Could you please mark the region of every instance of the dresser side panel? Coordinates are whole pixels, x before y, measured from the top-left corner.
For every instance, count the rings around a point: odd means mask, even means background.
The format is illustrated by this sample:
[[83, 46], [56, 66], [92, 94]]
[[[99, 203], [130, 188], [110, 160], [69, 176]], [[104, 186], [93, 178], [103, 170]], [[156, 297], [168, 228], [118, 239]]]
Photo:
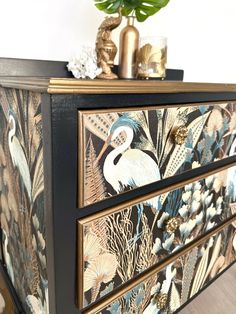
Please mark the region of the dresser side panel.
[[0, 197], [1, 225], [3, 233], [2, 245], [4, 258], [8, 274], [26, 313], [48, 313], [48, 287], [45, 230], [44, 183], [43, 154], [42, 119], [41, 108], [41, 94], [29, 91], [6, 88], [0, 88], [0, 178], [1, 182], [0, 189]]

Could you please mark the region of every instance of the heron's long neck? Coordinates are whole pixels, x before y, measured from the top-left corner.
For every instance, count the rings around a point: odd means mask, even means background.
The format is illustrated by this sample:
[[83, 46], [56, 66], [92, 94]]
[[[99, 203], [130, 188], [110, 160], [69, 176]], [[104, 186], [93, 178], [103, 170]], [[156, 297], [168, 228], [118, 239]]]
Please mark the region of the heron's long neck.
[[114, 163], [115, 158], [120, 154], [121, 154], [127, 150], [130, 146], [132, 142], [134, 136], [133, 129], [127, 126], [120, 126], [116, 131], [118, 135], [117, 136], [122, 132], [125, 132], [126, 134], [126, 141], [122, 144], [109, 153], [105, 161], [107, 164], [110, 163]]
[[12, 123], [12, 127], [13, 125], [12, 130], [11, 128], [8, 135], [8, 139], [9, 143], [11, 142], [12, 138], [15, 134], [16, 130], [16, 126], [14, 118], [11, 116], [10, 115], [9, 123], [13, 122]]

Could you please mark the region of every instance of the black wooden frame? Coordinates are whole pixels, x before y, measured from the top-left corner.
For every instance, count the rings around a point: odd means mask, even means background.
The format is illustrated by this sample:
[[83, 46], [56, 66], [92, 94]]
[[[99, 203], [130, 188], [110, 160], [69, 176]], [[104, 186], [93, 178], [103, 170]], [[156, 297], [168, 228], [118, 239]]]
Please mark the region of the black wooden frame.
[[82, 312], [77, 308], [76, 301], [77, 256], [78, 238], [76, 224], [77, 219], [90, 215], [138, 196], [144, 195], [148, 192], [152, 192], [190, 178], [194, 179], [198, 175], [203, 174], [222, 166], [236, 163], [236, 156], [231, 157], [168, 179], [158, 182], [158, 189], [155, 183], [137, 189], [128, 193], [116, 196], [93, 205], [78, 209], [77, 204], [78, 142], [77, 134], [78, 128], [77, 114], [78, 110], [132, 107], [137, 107], [158, 105], [185, 104], [198, 103], [214, 101], [231, 101], [236, 100], [236, 93], [179, 93], [177, 94], [165, 94], [137, 95], [133, 94], [123, 95], [58, 95], [44, 96], [42, 105], [45, 143], [45, 169], [48, 173], [45, 179], [45, 189], [48, 194], [46, 198], [47, 222], [47, 236], [48, 260], [50, 299], [50, 314], [77, 314]]

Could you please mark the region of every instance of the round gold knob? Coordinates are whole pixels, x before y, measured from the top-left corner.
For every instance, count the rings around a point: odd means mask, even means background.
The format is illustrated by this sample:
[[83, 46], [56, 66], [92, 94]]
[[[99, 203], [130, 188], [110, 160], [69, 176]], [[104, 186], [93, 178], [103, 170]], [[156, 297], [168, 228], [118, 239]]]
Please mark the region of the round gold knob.
[[179, 219], [175, 217], [174, 217], [170, 219], [166, 222], [166, 224], [165, 228], [167, 232], [171, 234], [175, 232], [180, 225], [180, 219]]
[[180, 145], [184, 144], [185, 141], [188, 135], [188, 128], [186, 126], [182, 125], [183, 126], [179, 126], [174, 133], [174, 140], [176, 144]]
[[160, 295], [156, 295], [154, 299], [154, 300], [156, 303], [157, 308], [160, 309], [164, 309], [166, 307], [168, 296], [167, 294], [158, 294]]

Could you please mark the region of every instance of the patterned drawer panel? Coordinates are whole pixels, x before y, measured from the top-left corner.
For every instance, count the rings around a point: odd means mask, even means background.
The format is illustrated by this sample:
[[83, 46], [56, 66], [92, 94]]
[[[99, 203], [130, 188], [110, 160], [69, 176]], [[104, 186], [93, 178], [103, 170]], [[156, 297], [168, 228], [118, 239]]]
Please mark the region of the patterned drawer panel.
[[91, 216], [79, 221], [79, 264], [79, 292], [80, 308], [92, 303], [111, 291], [159, 262], [188, 243], [194, 240], [236, 213], [235, 203], [236, 199], [236, 165], [216, 173], [160, 195], [156, 195], [137, 204], [130, 204], [124, 208], [116, 208]]
[[[184, 172], [198, 166], [208, 164], [218, 159], [224, 158], [235, 153], [236, 137], [236, 102], [230, 103], [220, 103], [196, 105], [181, 106], [162, 109], [158, 107], [152, 107], [134, 110], [124, 109], [117, 111], [112, 110], [100, 111], [79, 111], [79, 206], [85, 206], [132, 189]], [[180, 145], [175, 142], [180, 140], [181, 131], [180, 126], [187, 126], [185, 143]]]
[[98, 308], [87, 312], [93, 314], [97, 313], [102, 314], [128, 314], [132, 313], [139, 314], [150, 314], [173, 313], [209, 283], [228, 266], [236, 261], [236, 254], [235, 239], [236, 234], [235, 225], [230, 225], [187, 253], [177, 259], [155, 274], [148, 276], [139, 281], [137, 285], [127, 289], [125, 293], [109, 304], [102, 306]]

